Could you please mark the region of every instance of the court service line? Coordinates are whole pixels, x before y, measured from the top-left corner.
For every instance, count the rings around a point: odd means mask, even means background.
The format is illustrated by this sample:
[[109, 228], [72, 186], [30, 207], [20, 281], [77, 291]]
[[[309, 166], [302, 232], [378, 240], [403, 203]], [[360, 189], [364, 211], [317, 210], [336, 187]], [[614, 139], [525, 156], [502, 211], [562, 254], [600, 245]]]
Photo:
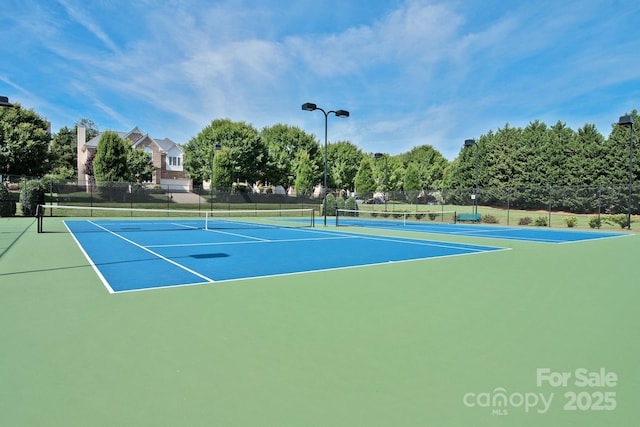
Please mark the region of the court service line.
[[[412, 238], [397, 237], [381, 236], [377, 236], [369, 234], [349, 232], [333, 231], [328, 230], [326, 231], [316, 231], [316, 232], [335, 235], [338, 234], [349, 235], [365, 239], [385, 241], [418, 245], [440, 247], [451, 249], [471, 248], [469, 250], [473, 252], [481, 252], [486, 251], [482, 248], [492, 248], [492, 250], [496, 250], [507, 249], [505, 248], [496, 246], [480, 245], [467, 243], [445, 242]], [[302, 232], [307, 230], [301, 229]], [[474, 249], [475, 246], [479, 249]]]
[[209, 282], [214, 282], [214, 280], [195, 271], [168, 258], [161, 255], [121, 235], [110, 230], [92, 221], [88, 220], [89, 223], [129, 243], [151, 254], [184, 270]]
[[182, 247], [209, 246], [216, 246], [231, 245], [246, 244], [269, 243], [296, 242], [323, 241], [321, 240], [335, 240], [354, 239], [359, 237], [357, 236], [334, 236], [330, 237], [307, 238], [293, 239], [276, 239], [256, 241], [223, 242], [213, 242], [191, 243], [164, 244], [152, 245], [147, 245], [146, 248], [159, 248]]
[[222, 234], [250, 239], [258, 241], [268, 242], [270, 240], [251, 236], [250, 236], [238, 233], [227, 232], [219, 230], [206, 229], [205, 231]]

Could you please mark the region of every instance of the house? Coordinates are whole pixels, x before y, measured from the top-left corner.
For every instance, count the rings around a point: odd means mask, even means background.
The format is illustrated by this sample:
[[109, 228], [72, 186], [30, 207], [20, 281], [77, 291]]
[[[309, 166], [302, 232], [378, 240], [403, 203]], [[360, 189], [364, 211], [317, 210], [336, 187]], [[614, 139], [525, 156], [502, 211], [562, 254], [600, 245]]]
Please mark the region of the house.
[[[153, 138], [136, 127], [128, 132], [116, 132], [121, 138], [131, 143], [132, 147], [150, 153], [155, 171], [149, 184], [153, 186], [159, 186], [172, 192], [187, 192], [193, 189], [192, 180], [188, 178], [184, 169], [184, 152], [181, 146], [168, 138], [162, 139]], [[101, 134], [86, 142], [86, 131], [85, 127], [77, 126], [77, 155], [78, 179], [79, 183], [88, 183], [88, 177], [85, 173], [85, 165], [90, 156], [96, 152]]]

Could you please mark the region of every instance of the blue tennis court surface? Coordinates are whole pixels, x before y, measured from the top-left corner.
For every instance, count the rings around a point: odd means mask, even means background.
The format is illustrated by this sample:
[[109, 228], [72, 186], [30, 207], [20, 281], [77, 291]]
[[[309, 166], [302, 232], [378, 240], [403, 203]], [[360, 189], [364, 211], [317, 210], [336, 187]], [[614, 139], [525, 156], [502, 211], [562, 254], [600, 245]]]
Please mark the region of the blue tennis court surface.
[[287, 228], [268, 226], [240, 225], [203, 230], [187, 222], [176, 224], [175, 220], [160, 221], [138, 220], [117, 221], [111, 220], [67, 220], [65, 224], [108, 290], [112, 293], [198, 284], [364, 266], [393, 262], [403, 262], [440, 257], [474, 254], [501, 250], [505, 248], [404, 238], [375, 236], [313, 228]]
[[345, 217], [340, 219], [341, 225], [388, 229], [416, 232], [474, 237], [494, 238], [499, 239], [551, 243], [567, 243], [616, 237], [626, 236], [629, 234], [610, 232], [550, 229], [545, 227], [510, 227], [473, 224], [449, 224], [433, 222], [408, 222], [388, 220], [364, 220]]

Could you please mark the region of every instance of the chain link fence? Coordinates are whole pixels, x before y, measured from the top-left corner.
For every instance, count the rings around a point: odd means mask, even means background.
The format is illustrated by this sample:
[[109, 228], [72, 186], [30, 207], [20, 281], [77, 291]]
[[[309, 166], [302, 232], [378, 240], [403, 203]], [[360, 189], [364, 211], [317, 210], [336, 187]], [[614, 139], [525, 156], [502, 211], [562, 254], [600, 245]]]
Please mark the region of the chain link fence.
[[[472, 211], [476, 202], [481, 214], [493, 214], [501, 218], [499, 223], [514, 226], [522, 215], [549, 216], [548, 225], [552, 225], [551, 215], [581, 215], [598, 217], [627, 214], [629, 203], [629, 186], [621, 184], [602, 185], [479, 188], [474, 202], [474, 188], [357, 193], [341, 191], [331, 191], [337, 197], [355, 197], [361, 209], [387, 211], [422, 211], [455, 210], [461, 212]], [[134, 183], [110, 183], [88, 184], [70, 181], [44, 180], [47, 191], [46, 197], [47, 203], [62, 205], [203, 210], [314, 208], [320, 213], [323, 200], [322, 194], [289, 195], [276, 193], [269, 187], [258, 193], [247, 187], [210, 190], [197, 186], [187, 193], [181, 186], [171, 187], [150, 186]], [[0, 192], [0, 207], [18, 202], [22, 180], [2, 183], [7, 191]], [[640, 214], [640, 185], [636, 184], [631, 191], [631, 215]]]

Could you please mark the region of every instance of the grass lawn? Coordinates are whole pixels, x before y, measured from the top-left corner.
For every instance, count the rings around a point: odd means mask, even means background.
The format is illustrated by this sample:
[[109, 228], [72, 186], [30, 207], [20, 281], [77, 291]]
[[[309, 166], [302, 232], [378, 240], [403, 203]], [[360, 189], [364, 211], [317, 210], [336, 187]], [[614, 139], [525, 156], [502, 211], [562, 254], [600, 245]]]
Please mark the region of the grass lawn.
[[[33, 218], [0, 218], [0, 264], [0, 424], [8, 426], [460, 426], [634, 426], [640, 416], [639, 320], [637, 314], [640, 236], [634, 234], [624, 237], [567, 244], [550, 244], [397, 232], [401, 236], [509, 247], [507, 251], [241, 281], [109, 295], [69, 233], [37, 233]], [[548, 379], [568, 372], [567, 383], [558, 385]], [[593, 380], [587, 385], [580, 381], [584, 375]], [[370, 231], [388, 236], [390, 231]]]

